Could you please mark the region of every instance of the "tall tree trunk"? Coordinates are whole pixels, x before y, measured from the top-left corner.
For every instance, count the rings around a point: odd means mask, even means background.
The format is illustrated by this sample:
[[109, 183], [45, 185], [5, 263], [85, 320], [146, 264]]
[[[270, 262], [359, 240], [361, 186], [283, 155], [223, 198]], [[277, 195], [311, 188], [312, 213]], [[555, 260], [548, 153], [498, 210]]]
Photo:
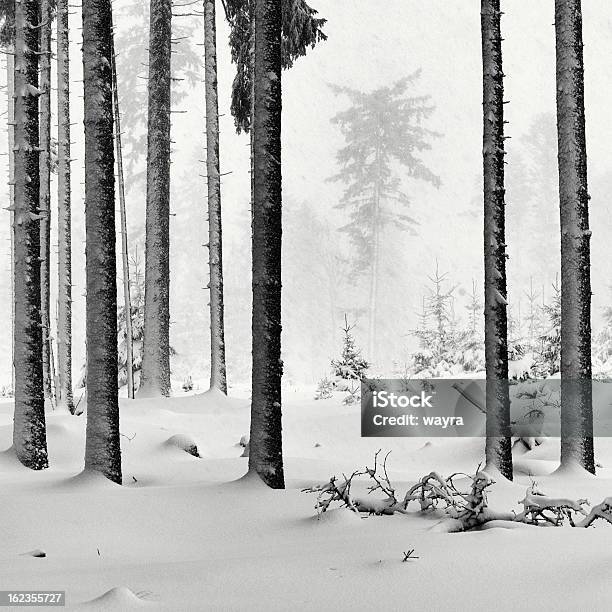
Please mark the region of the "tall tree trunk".
[[496, 468], [508, 479], [512, 480], [512, 462], [510, 430], [510, 406], [508, 380], [507, 311], [505, 223], [503, 78], [500, 18], [500, 0], [482, 0], [481, 9], [483, 76], [483, 157], [484, 191], [485, 346], [486, 380], [486, 463], [489, 468]]
[[51, 237], [50, 174], [51, 114], [51, 32], [52, 12], [50, 0], [41, 0], [40, 19], [40, 86], [41, 94], [39, 99], [40, 143], [40, 188], [39, 205], [41, 218], [40, 245], [41, 291], [41, 315], [43, 338], [42, 356], [44, 388], [45, 396], [53, 402], [50, 350], [50, 244]]
[[112, 19], [111, 0], [83, 0], [83, 52], [84, 86], [86, 246], [86, 276], [87, 416], [85, 469], [99, 471], [114, 482], [121, 483], [121, 461], [117, 380], [117, 316], [115, 234], [114, 160], [111, 54]]
[[128, 398], [134, 399], [133, 339], [129, 257], [128, 246], [127, 223], [122, 147], [121, 123], [119, 101], [114, 40], [113, 35], [112, 44], [113, 104], [115, 124], [115, 138], [120, 211], [123, 281], [124, 310], [125, 314], [126, 356], [126, 381]]
[[561, 240], [561, 465], [577, 463], [591, 472], [595, 473], [593, 439], [591, 344], [590, 232], [589, 228], [584, 98], [584, 78], [581, 0], [555, 0], [557, 115]]
[[206, 135], [207, 141], [207, 175], [208, 197], [209, 249], [210, 327], [211, 339], [211, 369], [210, 388], [216, 388], [227, 394], [224, 331], [223, 274], [222, 259], [222, 223], [220, 177], [218, 100], [216, 42], [215, 0], [204, 0], [205, 52]]
[[14, 148], [15, 144], [14, 131], [14, 125], [15, 121], [14, 112], [15, 108], [14, 97], [14, 46], [10, 45], [7, 50], [7, 126], [8, 138], [9, 190], [10, 253], [11, 279], [11, 379], [13, 392], [15, 388], [15, 372], [14, 368], [15, 346], [14, 340], [15, 336], [15, 319], [14, 278], [15, 274], [14, 233], [15, 203], [14, 190]]
[[283, 368], [281, 358], [281, 247], [282, 225], [281, 146], [281, 0], [255, 0], [255, 58], [253, 143], [254, 151], [254, 202], [252, 220], [252, 274], [253, 296], [252, 329], [252, 392], [249, 470], [257, 473], [271, 488], [284, 488], [281, 415], [281, 381]]
[[36, 0], [21, 0], [15, 3], [15, 62], [14, 83], [15, 89], [14, 164], [15, 181], [14, 242], [14, 285], [15, 325], [14, 329], [15, 403], [13, 442], [17, 457], [24, 466], [34, 469], [42, 469], [48, 466], [42, 366], [41, 356], [42, 352], [40, 261], [39, 169], [38, 70], [38, 30], [34, 28], [40, 20], [40, 2]]
[[71, 260], [71, 169], [70, 97], [69, 44], [69, 0], [57, 0], [57, 69], [58, 149], [58, 306], [57, 323], [59, 384], [57, 391], [58, 400], [73, 414], [75, 410], [73, 398], [72, 379], [72, 283]]
[[379, 145], [376, 150], [376, 157], [375, 161], [377, 168], [377, 173], [378, 177], [373, 195], [374, 199], [374, 217], [372, 221], [373, 229], [373, 255], [370, 273], [369, 310], [368, 353], [367, 357], [372, 363], [375, 359], [376, 343], [376, 327], [377, 305], [378, 284], [380, 249], [380, 187], [379, 182], [381, 178], [380, 153]]
[[169, 248], [170, 150], [171, 72], [171, 23], [172, 9], [171, 0], [151, 0], [150, 21], [148, 95], [148, 136], [145, 273], [145, 304], [143, 354], [139, 397], [170, 396], [169, 300]]

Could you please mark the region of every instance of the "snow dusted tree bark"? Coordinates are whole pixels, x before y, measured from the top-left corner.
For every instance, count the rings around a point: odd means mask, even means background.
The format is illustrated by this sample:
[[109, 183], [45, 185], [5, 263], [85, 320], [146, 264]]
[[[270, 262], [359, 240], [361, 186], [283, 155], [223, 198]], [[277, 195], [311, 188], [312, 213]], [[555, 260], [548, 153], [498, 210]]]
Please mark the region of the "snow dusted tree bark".
[[150, 19], [148, 95], [148, 147], [147, 170], [146, 239], [145, 268], [145, 305], [143, 355], [139, 397], [169, 396], [170, 392], [169, 303], [169, 235], [171, 88], [171, 25], [172, 9], [171, 0], [151, 0]]
[[58, 350], [58, 372], [59, 384], [56, 391], [58, 401], [68, 409], [70, 413], [74, 413], [74, 407], [72, 383], [72, 290], [71, 255], [71, 175], [70, 112], [69, 31], [69, 0], [57, 0], [57, 69], [58, 153], [58, 303], [57, 326]]
[[511, 439], [509, 435], [510, 415], [510, 405], [508, 379], [505, 224], [503, 78], [500, 19], [500, 0], [481, 0], [482, 57], [483, 61], [483, 151], [484, 197], [485, 338], [486, 382], [486, 470], [495, 467], [508, 479], [512, 479]]
[[15, 104], [14, 193], [15, 199], [14, 222], [14, 286], [15, 324], [14, 328], [15, 404], [13, 442], [17, 457], [23, 465], [32, 469], [42, 469], [48, 466], [44, 404], [42, 354], [40, 263], [39, 165], [38, 75], [38, 53], [39, 45], [37, 25], [40, 17], [40, 2], [36, 0], [17, 0], [15, 4], [15, 61], [14, 68]]
[[112, 17], [110, 0], [83, 0], [83, 57], [84, 79], [86, 253], [86, 275], [87, 409], [85, 468], [98, 471], [114, 482], [121, 483], [121, 462], [117, 381], [117, 313], [116, 284], [113, 122], [111, 55]]
[[130, 276], [127, 225], [124, 176], [122, 151], [121, 122], [117, 78], [115, 48], [113, 34], [111, 51], [112, 61], [113, 95], [113, 107], [115, 123], [115, 144], [116, 148], [119, 197], [122, 253], [123, 287], [125, 321], [126, 347], [126, 381], [128, 398], [134, 399], [133, 344], [132, 315], [130, 284]]
[[11, 286], [11, 378], [13, 391], [15, 387], [14, 366], [15, 346], [14, 342], [15, 320], [14, 279], [15, 272], [14, 259], [14, 221], [15, 213], [14, 182], [14, 147], [15, 143], [14, 134], [14, 109], [14, 47], [11, 43], [7, 50], [7, 123], [9, 176], [9, 204], [10, 242]]
[[253, 296], [252, 329], [252, 392], [249, 471], [258, 473], [264, 482], [273, 488], [284, 488], [281, 416], [281, 380], [283, 368], [281, 358], [281, 245], [282, 223], [281, 168], [281, 0], [255, 0], [255, 70], [253, 142], [254, 146], [254, 202], [252, 218], [252, 274]]
[[595, 472], [593, 442], [592, 391], [591, 384], [591, 331], [590, 238], [588, 206], [586, 144], [585, 137], [584, 80], [581, 0], [555, 0], [557, 115], [561, 239], [561, 466], [577, 463], [591, 472]]
[[43, 367], [44, 392], [46, 397], [53, 400], [51, 368], [50, 329], [50, 261], [51, 221], [50, 176], [51, 114], [51, 34], [52, 12], [50, 0], [41, 0], [40, 19], [40, 82], [39, 87], [41, 91], [39, 103], [40, 154], [39, 158], [40, 170], [40, 185], [39, 206], [41, 218], [40, 245], [41, 291], [41, 317], [43, 337], [42, 357]]
[[209, 264], [211, 359], [211, 371], [210, 388], [216, 388], [227, 394], [224, 330], [223, 272], [222, 261], [222, 222], [220, 176], [218, 100], [217, 73], [215, 0], [204, 0], [205, 52], [205, 78], [206, 112], [208, 204], [209, 239]]

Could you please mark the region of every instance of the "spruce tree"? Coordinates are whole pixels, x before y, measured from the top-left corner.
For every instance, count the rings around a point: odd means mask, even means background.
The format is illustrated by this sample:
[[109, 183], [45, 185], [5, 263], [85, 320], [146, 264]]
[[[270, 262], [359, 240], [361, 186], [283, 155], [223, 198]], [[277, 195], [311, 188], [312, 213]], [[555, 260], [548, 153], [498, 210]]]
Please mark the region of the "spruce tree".
[[281, 121], [281, 0], [255, 0], [255, 12], [254, 119], [253, 131], [254, 181], [252, 223], [252, 386], [249, 471], [258, 474], [262, 480], [272, 488], [284, 488], [281, 412], [281, 383], [283, 367], [281, 356], [281, 253], [282, 227]]
[[577, 464], [590, 472], [595, 473], [593, 429], [591, 342], [591, 305], [589, 199], [587, 177], [584, 95], [584, 73], [581, 0], [555, 0], [556, 66], [556, 90], [561, 246], [561, 461], [562, 467]]
[[216, 29], [215, 0], [204, 0], [204, 22], [206, 122], [207, 197], [209, 236], [208, 248], [209, 254], [210, 325], [211, 351], [211, 364], [210, 387], [227, 393], [225, 348], [222, 250], [222, 220], [219, 145], [219, 120], [217, 74]]
[[510, 429], [510, 403], [508, 381], [508, 359], [505, 216], [504, 159], [504, 91], [502, 57], [501, 17], [500, 0], [481, 0], [482, 61], [483, 75], [483, 150], [484, 200], [484, 265], [486, 393], [486, 466], [500, 470], [502, 475], [511, 480], [513, 476]]
[[14, 337], [15, 399], [13, 445], [18, 459], [25, 466], [36, 470], [48, 467], [42, 362], [41, 292], [40, 259], [39, 169], [39, 125], [38, 104], [41, 91], [38, 87], [39, 37], [36, 27], [40, 18], [40, 2], [36, 0], [22, 0], [15, 3], [14, 68], [14, 222], [13, 226], [14, 244]]
[[117, 379], [117, 310], [114, 158], [112, 80], [112, 17], [110, 0], [83, 0], [83, 62], [85, 150], [86, 283], [87, 401], [87, 416], [85, 462], [86, 470], [99, 471], [112, 481], [120, 484], [122, 480]]
[[74, 405], [72, 383], [72, 304], [71, 211], [71, 151], [70, 100], [70, 81], [69, 0], [57, 0], [57, 84], [58, 148], [58, 300], [57, 327], [58, 351], [58, 373], [59, 383], [57, 391], [58, 401], [65, 406], [70, 412], [74, 414]]
[[421, 152], [431, 148], [430, 142], [438, 134], [422, 126], [422, 122], [430, 116], [434, 109], [427, 96], [411, 96], [407, 94], [408, 88], [419, 78], [420, 71], [393, 84], [368, 93], [348, 88], [334, 88], [335, 92], [347, 96], [352, 106], [334, 116], [333, 122], [339, 126], [347, 144], [336, 154], [340, 172], [331, 179], [344, 183], [346, 188], [337, 208], [347, 211], [351, 220], [340, 229], [351, 239], [355, 251], [353, 272], [357, 275], [367, 273], [369, 278], [368, 313], [369, 317], [368, 356], [375, 360], [375, 348], [381, 244], [385, 229], [390, 225], [401, 229], [414, 231], [415, 220], [405, 212], [411, 202], [396, 167], [400, 166], [408, 179], [425, 181], [439, 187], [440, 180], [422, 161]]
[[171, 37], [172, 5], [170, 0], [151, 0], [149, 48], [147, 166], [145, 277], [145, 319], [143, 359], [139, 397], [169, 396], [171, 388], [170, 375], [170, 346], [169, 342], [170, 314], [170, 272], [169, 268], [170, 254], [170, 169], [171, 85]]
[[39, 87], [41, 91], [39, 101], [40, 157], [39, 155], [40, 171], [39, 207], [41, 216], [40, 249], [41, 283], [41, 319], [43, 335], [43, 348], [42, 353], [45, 396], [54, 401], [53, 395], [50, 328], [51, 330], [50, 303], [50, 266], [51, 244], [51, 121], [51, 41], [52, 19], [53, 12], [50, 0], [41, 0], [39, 35], [40, 35], [40, 58], [39, 62], [40, 80]]

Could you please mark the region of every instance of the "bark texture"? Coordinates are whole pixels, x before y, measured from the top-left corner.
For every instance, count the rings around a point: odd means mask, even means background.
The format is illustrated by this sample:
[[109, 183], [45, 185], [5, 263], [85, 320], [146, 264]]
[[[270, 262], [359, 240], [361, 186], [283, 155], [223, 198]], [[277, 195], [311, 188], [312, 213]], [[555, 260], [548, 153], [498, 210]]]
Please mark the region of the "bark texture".
[[117, 314], [116, 284], [113, 122], [111, 55], [112, 18], [110, 0], [83, 0], [83, 52], [84, 86], [86, 246], [86, 270], [87, 416], [85, 469], [97, 470], [114, 482], [121, 483], [121, 461], [117, 380]]
[[14, 125], [15, 121], [14, 114], [15, 107], [14, 106], [14, 46], [11, 44], [7, 49], [7, 116], [8, 120], [7, 125], [9, 172], [9, 199], [10, 247], [11, 287], [11, 375], [12, 389], [15, 389], [14, 361], [15, 351], [14, 336], [15, 338], [15, 311], [14, 288], [15, 265], [14, 264], [14, 220], [15, 216], [14, 177], [14, 148], [15, 144], [14, 133]]
[[133, 343], [132, 316], [130, 285], [130, 276], [126, 210], [125, 189], [122, 150], [121, 123], [117, 78], [115, 49], [113, 35], [112, 45], [113, 106], [115, 125], [115, 139], [119, 196], [121, 233], [124, 307], [126, 327], [125, 331], [126, 337], [126, 381], [128, 398], [134, 399]]
[[57, 91], [58, 128], [58, 294], [57, 334], [58, 344], [58, 387], [56, 391], [58, 402], [65, 406], [70, 412], [75, 413], [72, 384], [72, 281], [71, 258], [71, 163], [70, 103], [69, 38], [69, 7], [68, 0], [57, 0]]
[[51, 32], [52, 12], [50, 0], [41, 0], [40, 19], [40, 79], [39, 88], [41, 92], [39, 103], [40, 154], [39, 158], [40, 170], [40, 182], [39, 205], [41, 218], [40, 223], [41, 311], [41, 317], [43, 336], [42, 358], [43, 364], [43, 375], [45, 396], [53, 401], [51, 366], [50, 327], [50, 254], [51, 228], [50, 181], [51, 107]]
[[494, 466], [508, 479], [512, 480], [512, 464], [510, 426], [510, 405], [508, 381], [507, 310], [505, 222], [503, 77], [500, 17], [500, 0], [481, 0], [482, 59], [483, 63], [483, 166], [484, 188], [484, 269], [485, 309], [486, 413], [486, 464], [489, 469]]
[[225, 352], [222, 248], [222, 220], [219, 149], [219, 125], [217, 69], [215, 0], [204, 0], [205, 91], [206, 103], [207, 176], [208, 199], [209, 249], [210, 328], [211, 340], [211, 367], [210, 388], [216, 388], [227, 394]]
[[39, 169], [38, 70], [39, 33], [35, 27], [40, 17], [40, 2], [36, 0], [19, 0], [15, 4], [14, 114], [15, 118], [14, 135], [15, 140], [14, 153], [15, 202], [14, 219], [14, 293], [15, 315], [14, 335], [15, 403], [13, 443], [16, 454], [22, 464], [32, 469], [42, 469], [48, 466], [43, 384], [42, 351], [40, 261]]
[[169, 396], [170, 392], [169, 297], [169, 249], [170, 145], [171, 76], [171, 21], [172, 11], [171, 0], [151, 0], [150, 17], [148, 99], [148, 127], [145, 279], [145, 304], [143, 354], [139, 397]]
[[593, 441], [591, 338], [590, 240], [587, 180], [584, 97], [584, 78], [581, 0], [555, 0], [555, 9], [558, 155], [561, 238], [561, 465], [577, 463], [591, 472], [595, 472]]
[[283, 365], [281, 359], [281, 247], [282, 225], [281, 160], [281, 0], [255, 0], [255, 53], [253, 138], [254, 168], [254, 196], [252, 220], [252, 273], [253, 295], [252, 330], [252, 393], [249, 470], [257, 473], [271, 488], [284, 488], [281, 413], [281, 382]]

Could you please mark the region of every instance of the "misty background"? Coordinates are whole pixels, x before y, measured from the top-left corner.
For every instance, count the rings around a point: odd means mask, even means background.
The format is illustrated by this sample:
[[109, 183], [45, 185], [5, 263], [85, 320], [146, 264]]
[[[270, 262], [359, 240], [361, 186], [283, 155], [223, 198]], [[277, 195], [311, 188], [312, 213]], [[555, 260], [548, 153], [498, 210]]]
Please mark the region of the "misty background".
[[[330, 118], [350, 105], [347, 98], [332, 92], [331, 83], [368, 92], [423, 70], [408, 95], [429, 95], [436, 108], [425, 126], [442, 134], [422, 156], [426, 164], [443, 181], [440, 187], [405, 179], [401, 185], [412, 201], [408, 212], [418, 223], [416, 236], [391, 228], [384, 235], [379, 286], [377, 350], [374, 371], [390, 377], [395, 364], [418, 345], [411, 331], [417, 328], [423, 295], [437, 263], [456, 290], [455, 316], [464, 320], [473, 280], [482, 293], [482, 81], [479, 2], [460, 0], [388, 0], [384, 4], [357, 0], [313, 0], [312, 4], [327, 21], [324, 30], [329, 37], [283, 74], [283, 354], [286, 382], [313, 384], [328, 372], [330, 359], [341, 352], [343, 313], [356, 323], [355, 336], [362, 347], [367, 346], [367, 274], [353, 282], [348, 275], [351, 260], [355, 255], [345, 235], [337, 230], [346, 223], [347, 212], [336, 209], [344, 185], [326, 180], [337, 173], [336, 154], [345, 142]], [[525, 294], [531, 285], [547, 300], [559, 269], [559, 231], [556, 156], [554, 2], [507, 2], [503, 19], [506, 114], [507, 186], [508, 301], [513, 314], [527, 305]], [[175, 83], [172, 132], [171, 233], [171, 344], [177, 353], [172, 362], [173, 378], [179, 381], [190, 375], [200, 388], [206, 388], [209, 374], [208, 270], [204, 133], [203, 23], [188, 7], [175, 7], [174, 29], [177, 40], [173, 51]], [[217, 33], [221, 145], [222, 186], [227, 364], [229, 387], [248, 382], [250, 374], [251, 324], [249, 173], [249, 135], [237, 135], [229, 110], [235, 66], [231, 65], [222, 3], [217, 1]], [[593, 319], [595, 333], [612, 294], [608, 276], [612, 222], [608, 204], [612, 181], [609, 159], [612, 128], [609, 117], [611, 83], [612, 29], [606, 1], [591, 0], [583, 5], [587, 152], [591, 200]], [[144, 238], [148, 11], [147, 2], [117, 0], [114, 5], [120, 101], [126, 142], [128, 231], [132, 257], [139, 257], [144, 272]], [[77, 381], [84, 361], [84, 207], [83, 203], [82, 64], [80, 52], [80, 13], [72, 14], [71, 93], [73, 132], [73, 283], [74, 376]], [[4, 322], [0, 329], [0, 385], [11, 383], [9, 212], [3, 210], [0, 225], [0, 301]], [[1, 200], [9, 204], [6, 179], [2, 184]], [[7, 133], [1, 132], [0, 151], [7, 151]], [[52, 275], [54, 310], [57, 279]], [[7, 157], [0, 158], [7, 177]], [[0, 112], [7, 110], [4, 96]], [[57, 192], [53, 174], [52, 195]]]

